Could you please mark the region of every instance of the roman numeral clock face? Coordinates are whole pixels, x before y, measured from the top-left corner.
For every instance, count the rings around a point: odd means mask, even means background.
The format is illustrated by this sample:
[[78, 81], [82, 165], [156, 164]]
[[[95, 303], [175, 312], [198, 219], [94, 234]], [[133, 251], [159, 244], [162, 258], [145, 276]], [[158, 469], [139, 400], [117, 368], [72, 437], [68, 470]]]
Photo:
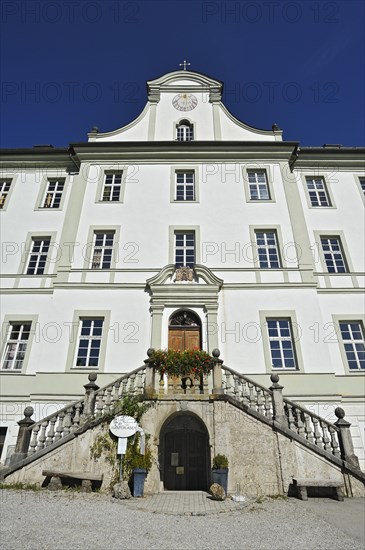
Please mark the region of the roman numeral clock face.
[[175, 109], [176, 109], [180, 111], [188, 111], [193, 110], [196, 106], [198, 102], [197, 98], [192, 94], [184, 93], [180, 93], [173, 98], [172, 103]]

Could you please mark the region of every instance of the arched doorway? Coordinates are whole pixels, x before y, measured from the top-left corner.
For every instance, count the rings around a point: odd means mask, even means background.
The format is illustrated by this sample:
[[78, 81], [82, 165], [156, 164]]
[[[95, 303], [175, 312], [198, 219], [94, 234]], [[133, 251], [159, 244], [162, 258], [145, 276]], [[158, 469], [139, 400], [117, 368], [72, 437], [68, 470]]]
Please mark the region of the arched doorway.
[[199, 316], [192, 311], [184, 310], [180, 310], [171, 315], [169, 323], [168, 346], [169, 349], [173, 349], [177, 351], [181, 351], [189, 349], [201, 349], [201, 322]]
[[208, 489], [210, 466], [209, 437], [207, 430], [203, 422], [199, 418], [192, 414], [183, 412], [175, 415], [165, 423], [161, 431], [160, 438], [161, 445], [160, 452], [161, 475], [165, 490], [200, 490], [205, 491]]

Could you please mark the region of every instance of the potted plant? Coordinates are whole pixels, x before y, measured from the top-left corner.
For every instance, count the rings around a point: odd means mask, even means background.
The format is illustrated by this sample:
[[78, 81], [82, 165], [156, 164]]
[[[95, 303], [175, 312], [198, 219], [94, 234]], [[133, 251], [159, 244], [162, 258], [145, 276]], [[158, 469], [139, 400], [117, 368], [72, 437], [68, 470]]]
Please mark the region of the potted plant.
[[144, 493], [144, 485], [145, 479], [152, 465], [152, 453], [148, 444], [148, 435], [146, 439], [145, 450], [145, 454], [140, 454], [139, 441], [139, 434], [136, 434], [133, 441], [132, 439], [128, 444], [127, 451], [124, 457], [124, 463], [123, 470], [129, 479], [132, 495], [135, 497], [143, 497]]
[[216, 454], [213, 459], [212, 472], [212, 477], [213, 483], [216, 483], [220, 485], [224, 488], [226, 494], [227, 494], [228, 484], [228, 459], [226, 455], [220, 454]]
[[208, 374], [214, 368], [215, 360], [208, 353], [202, 350], [191, 350], [177, 351], [170, 349], [165, 350], [153, 350], [153, 351], [150, 357], [150, 366], [162, 374], [167, 374], [171, 376], [179, 376], [181, 377], [191, 375], [197, 377]]

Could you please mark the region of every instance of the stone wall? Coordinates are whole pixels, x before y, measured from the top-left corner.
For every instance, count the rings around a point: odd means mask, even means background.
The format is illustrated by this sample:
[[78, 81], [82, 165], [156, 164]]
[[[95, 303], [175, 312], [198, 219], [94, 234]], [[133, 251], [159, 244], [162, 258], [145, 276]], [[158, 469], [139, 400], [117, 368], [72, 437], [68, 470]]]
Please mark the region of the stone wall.
[[[232, 494], [237, 492], [249, 496], [255, 496], [287, 494], [293, 477], [315, 479], [342, 480], [343, 476], [339, 468], [299, 443], [277, 432], [267, 425], [225, 401], [212, 401], [193, 398], [188, 399], [184, 396], [172, 396], [153, 403], [144, 415], [141, 424], [146, 434], [150, 435], [149, 442], [153, 457], [153, 465], [146, 479], [145, 493], [154, 493], [163, 490], [159, 468], [160, 434], [165, 422], [175, 414], [193, 414], [203, 421], [208, 431], [211, 459], [218, 453], [227, 455], [229, 462], [228, 492]], [[11, 474], [6, 479], [6, 483], [22, 482], [27, 483], [44, 483], [43, 469], [104, 474], [102, 489], [108, 489], [113, 475], [113, 468], [104, 458], [92, 459], [89, 449], [99, 434], [106, 431], [100, 424]], [[351, 476], [346, 476], [346, 496], [360, 496], [364, 494], [364, 487]]]

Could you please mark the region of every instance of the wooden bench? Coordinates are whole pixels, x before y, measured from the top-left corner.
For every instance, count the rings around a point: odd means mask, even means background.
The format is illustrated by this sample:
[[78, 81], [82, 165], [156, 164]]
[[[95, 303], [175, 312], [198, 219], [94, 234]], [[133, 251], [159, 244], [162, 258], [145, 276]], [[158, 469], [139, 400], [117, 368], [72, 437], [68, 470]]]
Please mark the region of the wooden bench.
[[81, 492], [92, 492], [92, 482], [102, 482], [103, 478], [103, 474], [96, 474], [84, 472], [65, 472], [50, 470], [43, 470], [41, 475], [52, 478], [51, 479], [48, 487], [53, 490], [62, 489], [62, 478], [68, 479], [72, 479], [81, 480]]
[[299, 479], [293, 478], [293, 483], [297, 490], [297, 495], [301, 500], [306, 501], [308, 500], [307, 487], [335, 488], [336, 497], [339, 502], [344, 500], [343, 490], [344, 484], [342, 481], [323, 480], [303, 479]]

